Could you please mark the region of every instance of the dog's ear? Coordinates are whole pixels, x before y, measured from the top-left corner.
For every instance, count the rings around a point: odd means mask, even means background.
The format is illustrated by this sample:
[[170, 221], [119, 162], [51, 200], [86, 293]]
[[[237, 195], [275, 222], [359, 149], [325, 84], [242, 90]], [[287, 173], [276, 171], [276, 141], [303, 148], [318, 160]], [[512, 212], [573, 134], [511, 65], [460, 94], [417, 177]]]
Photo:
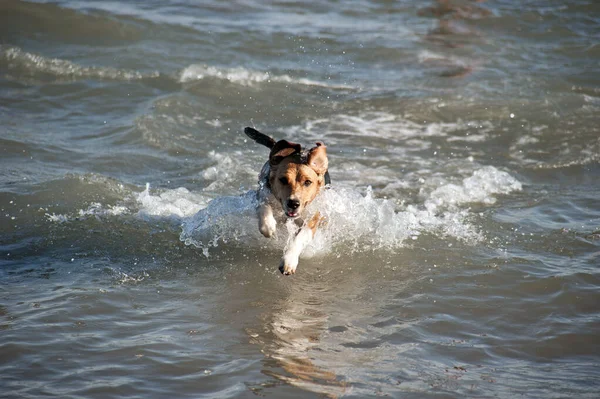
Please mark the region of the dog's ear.
[[299, 144], [290, 142], [286, 140], [281, 140], [276, 143], [271, 150], [269, 157], [269, 163], [272, 165], [276, 165], [280, 163], [284, 158], [294, 154], [301, 152], [301, 145]]
[[321, 142], [317, 142], [315, 147], [311, 148], [309, 152], [307, 161], [309, 166], [320, 176], [324, 175], [328, 169], [328, 162], [326, 150], [326, 146]]

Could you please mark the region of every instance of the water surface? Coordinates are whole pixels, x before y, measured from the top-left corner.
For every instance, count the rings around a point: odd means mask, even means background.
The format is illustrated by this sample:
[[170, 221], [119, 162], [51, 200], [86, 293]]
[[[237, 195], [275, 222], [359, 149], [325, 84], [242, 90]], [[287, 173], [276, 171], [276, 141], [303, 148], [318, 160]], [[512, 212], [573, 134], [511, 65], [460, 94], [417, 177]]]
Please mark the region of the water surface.
[[[65, 1], [43, 2], [4, 0], [0, 5], [0, 390], [6, 398], [80, 397], [151, 398], [355, 397], [596, 398], [600, 389], [600, 46], [600, 6], [594, 1], [354, 1], [348, 2], [222, 1]], [[312, 205], [329, 220], [302, 257], [296, 276], [280, 276], [277, 266], [292, 226], [280, 225], [277, 237], [269, 241], [260, 235], [254, 213], [256, 178], [268, 152], [242, 135], [245, 125], [308, 146], [320, 139], [327, 144], [333, 185]]]

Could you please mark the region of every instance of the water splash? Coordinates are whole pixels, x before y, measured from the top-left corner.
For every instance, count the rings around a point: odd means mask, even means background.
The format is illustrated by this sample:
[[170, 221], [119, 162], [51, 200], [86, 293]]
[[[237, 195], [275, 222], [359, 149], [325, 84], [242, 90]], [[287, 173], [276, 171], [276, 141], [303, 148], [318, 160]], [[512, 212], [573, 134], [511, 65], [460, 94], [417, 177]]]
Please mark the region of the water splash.
[[520, 191], [523, 185], [515, 178], [506, 172], [502, 171], [490, 166], [475, 171], [472, 176], [464, 179], [460, 185], [454, 184], [446, 184], [434, 190], [425, 202], [425, 208], [431, 212], [435, 212], [439, 209], [454, 209], [462, 204], [479, 202], [486, 204], [492, 204], [496, 202], [495, 194], [507, 194], [514, 191]]
[[76, 220], [85, 220], [91, 217], [98, 219], [109, 217], [126, 215], [130, 213], [129, 209], [123, 205], [106, 205], [96, 202], [91, 202], [88, 207], [84, 209], [80, 209], [76, 212], [72, 213], [59, 214], [46, 212], [44, 215], [48, 221], [60, 224], [70, 222]]
[[241, 196], [225, 196], [217, 198], [211, 201], [206, 208], [202, 209], [194, 215], [182, 220], [182, 231], [179, 238], [187, 245], [192, 245], [202, 250], [207, 257], [209, 248], [218, 246], [220, 242], [225, 243], [240, 241], [247, 245], [255, 246], [259, 244], [260, 235], [255, 217], [256, 191], [249, 191]]
[[[337, 248], [353, 252], [362, 252], [382, 249], [393, 250], [407, 246], [424, 234], [431, 234], [443, 238], [451, 238], [470, 244], [478, 243], [484, 238], [483, 234], [473, 222], [474, 216], [464, 205], [477, 202], [487, 204], [495, 203], [497, 194], [507, 194], [521, 189], [521, 183], [509, 174], [492, 167], [484, 167], [463, 180], [461, 184], [447, 184], [432, 191], [422, 204], [412, 204], [401, 207], [389, 199], [375, 198], [370, 188], [363, 192], [354, 189], [336, 188], [324, 190], [306, 210], [310, 213], [319, 210], [327, 222], [317, 233], [314, 239], [304, 252], [304, 257], [330, 253]], [[296, 229], [280, 225], [275, 239], [264, 239], [257, 230], [255, 190], [239, 196], [223, 196], [215, 199], [193, 216], [183, 218], [180, 239], [188, 245], [194, 245], [207, 254], [210, 248], [218, 247], [222, 243], [228, 244], [238, 242], [247, 247], [283, 249], [289, 236], [294, 233]]]
[[[361, 253], [380, 250], [391, 251], [410, 246], [424, 235], [456, 240], [468, 244], [475, 244], [485, 239], [484, 234], [476, 224], [477, 217], [469, 208], [471, 203], [494, 204], [498, 196], [521, 190], [523, 185], [509, 173], [487, 166], [476, 170], [459, 183], [447, 183], [435, 186], [424, 182], [422, 196], [408, 204], [390, 199], [378, 198], [371, 188], [361, 189], [335, 186], [322, 192], [307, 208], [308, 215], [318, 211], [325, 217], [325, 223], [303, 253], [303, 258], [334, 253]], [[256, 191], [250, 190], [240, 195], [214, 197], [182, 188], [163, 190], [151, 190], [148, 184], [143, 192], [126, 194], [123, 201], [114, 205], [106, 205], [94, 202], [76, 212], [65, 214], [46, 214], [47, 220], [54, 223], [62, 223], [91, 218], [102, 219], [132, 217], [144, 220], [168, 222], [174, 231], [179, 231], [179, 239], [186, 244], [198, 248], [207, 256], [217, 247], [226, 248], [227, 246], [282, 251], [291, 236], [296, 233], [297, 227], [294, 223], [280, 219], [276, 237], [268, 239], [259, 234], [256, 213]]]
[[172, 190], [167, 190], [154, 195], [151, 194], [149, 184], [147, 184], [145, 190], [138, 194], [136, 199], [140, 206], [138, 216], [146, 219], [153, 218], [163, 218], [172, 220], [178, 222], [184, 217], [189, 216], [194, 214], [204, 207], [208, 202], [208, 198], [202, 195], [193, 193], [182, 187]]

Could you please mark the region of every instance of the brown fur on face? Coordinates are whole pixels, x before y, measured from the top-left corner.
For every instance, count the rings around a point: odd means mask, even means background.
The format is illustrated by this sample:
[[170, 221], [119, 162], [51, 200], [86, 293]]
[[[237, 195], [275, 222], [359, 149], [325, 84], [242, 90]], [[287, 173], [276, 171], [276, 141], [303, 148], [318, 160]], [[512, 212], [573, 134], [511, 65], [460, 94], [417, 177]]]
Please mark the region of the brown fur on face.
[[313, 201], [320, 189], [325, 184], [324, 178], [328, 165], [326, 146], [319, 142], [309, 151], [305, 161], [295, 150], [295, 143], [284, 142], [279, 148], [274, 148], [270, 157], [271, 171], [269, 177], [269, 183], [273, 194], [280, 202], [286, 216], [294, 218], [299, 216], [308, 204]]

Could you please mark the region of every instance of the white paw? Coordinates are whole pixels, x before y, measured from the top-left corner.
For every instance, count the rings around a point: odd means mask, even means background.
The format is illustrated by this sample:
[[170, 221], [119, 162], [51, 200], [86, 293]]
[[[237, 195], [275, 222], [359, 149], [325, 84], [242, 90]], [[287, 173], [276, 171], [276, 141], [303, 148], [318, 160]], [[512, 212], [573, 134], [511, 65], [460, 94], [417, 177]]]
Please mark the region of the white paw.
[[266, 217], [260, 221], [259, 229], [262, 235], [266, 237], [271, 237], [275, 234], [276, 230], [276, 221], [271, 215], [270, 217]]
[[298, 258], [294, 256], [284, 255], [280, 263], [279, 269], [281, 273], [285, 275], [289, 275], [294, 274], [298, 265]]

